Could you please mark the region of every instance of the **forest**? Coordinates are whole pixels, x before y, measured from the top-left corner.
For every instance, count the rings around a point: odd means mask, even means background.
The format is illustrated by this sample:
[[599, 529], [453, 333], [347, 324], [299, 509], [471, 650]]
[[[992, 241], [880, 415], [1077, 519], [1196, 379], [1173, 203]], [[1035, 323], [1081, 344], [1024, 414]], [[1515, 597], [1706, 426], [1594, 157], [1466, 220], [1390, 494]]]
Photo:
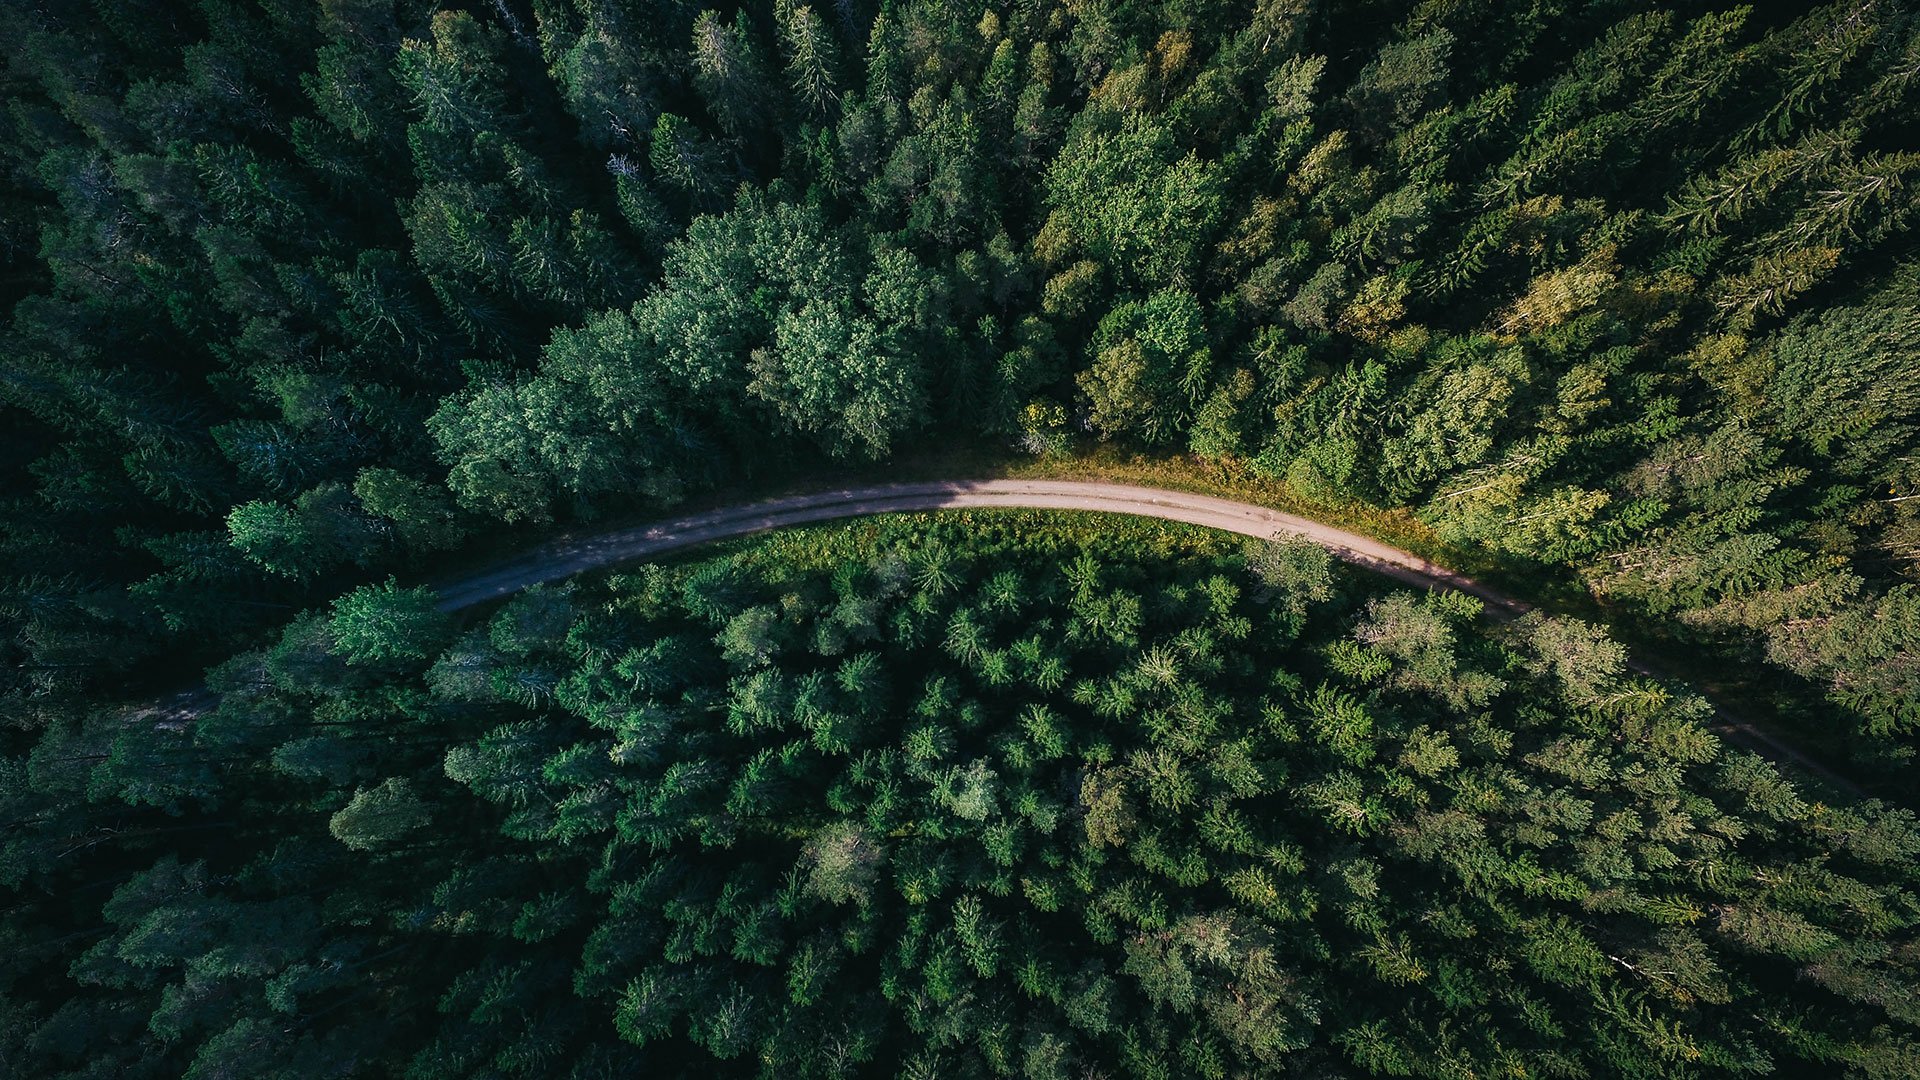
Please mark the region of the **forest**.
[[[1920, 1076], [1920, 839], [1911, 773], [1920, 755], [1920, 13], [1907, 0], [974, 0], [0, 0], [0, 1076], [1026, 1075]], [[1433, 552], [1574, 610], [1495, 627], [1461, 595], [1399, 593], [1304, 548], [1068, 516], [974, 514], [803, 530], [542, 590], [454, 618], [421, 582], [555, 534], [893, 469], [1059, 467], [1118, 457], [1266, 484], [1309, 513], [1391, 515]], [[1628, 667], [1628, 638], [1728, 686], [1751, 715], [1862, 783], [1867, 798], [1786, 773], [1716, 738], [1705, 698]]]
[[466, 626], [437, 611], [425, 589], [364, 585], [211, 673], [220, 704], [186, 736], [105, 716], [42, 740], [26, 767], [42, 791], [152, 808], [145, 818], [89, 827], [49, 814], [8, 844], [11, 882], [47, 880], [148, 856], [137, 872], [74, 890], [90, 926], [50, 896], [12, 913], [9, 974], [58, 1006], [6, 1016], [18, 1076], [632, 1076], [636, 1075], [1149, 1077], [1278, 1075], [1791, 1076], [1826, 1066], [1869, 1077], [1911, 1076], [1920, 1056], [1920, 818], [1880, 802], [1828, 806], [1701, 728], [1702, 701], [1626, 673], [1622, 649], [1591, 623], [1532, 615], [1500, 638], [1475, 630], [1476, 600], [1387, 589], [1301, 542], [1241, 542], [1175, 526], [971, 512], [781, 535], [724, 553], [526, 593]]

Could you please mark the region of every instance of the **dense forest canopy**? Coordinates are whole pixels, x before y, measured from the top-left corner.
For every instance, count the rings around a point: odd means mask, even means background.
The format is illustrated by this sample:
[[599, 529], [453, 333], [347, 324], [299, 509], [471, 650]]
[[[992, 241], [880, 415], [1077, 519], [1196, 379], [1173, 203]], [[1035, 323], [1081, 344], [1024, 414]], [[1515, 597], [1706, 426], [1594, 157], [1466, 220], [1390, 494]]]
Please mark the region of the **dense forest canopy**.
[[5, 645], [16, 700], [121, 687], [152, 659], [243, 647], [305, 605], [498, 528], [654, 508], [799, 463], [884, 459], [906, 448], [997, 446], [1057, 455], [1094, 442], [1243, 462], [1309, 500], [1411, 508], [1446, 544], [1577, 577], [1608, 605], [1831, 696], [1800, 724], [1889, 769], [1912, 759], [1920, 708], [1920, 275], [1912, 242], [1920, 108], [1920, 22], [1894, 0], [1813, 5], [1569, 0], [1395, 3], [1322, 0], [903, 0], [728, 6], [630, 0], [195, 0], [5, 3], [4, 217]]
[[[28, 764], [36, 783], [176, 812], [179, 823], [109, 840], [149, 856], [137, 869], [10, 918], [9, 967], [25, 994], [0, 1023], [16, 1075], [415, 1076], [851, 1075], [1080, 1077], [1301, 1075], [1729, 1076], [1831, 1068], [1866, 1077], [1911, 1076], [1920, 1060], [1920, 820], [1880, 805], [1826, 806], [1700, 727], [1705, 703], [1627, 674], [1621, 649], [1589, 623], [1531, 617], [1497, 640], [1475, 628], [1476, 601], [1334, 575], [1321, 549], [1154, 526], [975, 513], [755, 541], [731, 553], [523, 595], [465, 629], [436, 611], [425, 590], [364, 586], [215, 672], [220, 701], [188, 747], [107, 716], [49, 738]], [[70, 822], [42, 819], [9, 846], [11, 880], [58, 880]]]
[[1623, 674], [1620, 648], [1587, 623], [1544, 618], [1491, 638], [1460, 603], [1332, 577], [1307, 553], [1022, 518], [823, 534], [528, 597], [460, 626], [409, 584], [486, 546], [791, 480], [947, 452], [1072, 459], [1093, 447], [1217, 464], [1315, 508], [1401, 512], [1433, 541], [1742, 673], [1749, 695], [1891, 794], [1910, 793], [1920, 729], [1920, 12], [1901, 0], [1739, 4], [1705, 0], [879, 0], [0, 0], [0, 1072], [9, 1075], [630, 1075], [637, 1065], [832, 1075], [844, 1065], [919, 1075], [1916, 1073], [1914, 825], [1907, 813], [1803, 791], [1703, 732], [1697, 699]]

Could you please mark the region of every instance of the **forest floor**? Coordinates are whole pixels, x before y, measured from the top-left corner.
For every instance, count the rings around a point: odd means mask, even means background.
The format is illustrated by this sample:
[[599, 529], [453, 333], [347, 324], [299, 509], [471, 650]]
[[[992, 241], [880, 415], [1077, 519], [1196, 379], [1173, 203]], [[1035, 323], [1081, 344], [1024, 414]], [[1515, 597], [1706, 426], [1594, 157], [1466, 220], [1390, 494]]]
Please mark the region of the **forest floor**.
[[[719, 540], [810, 523], [888, 513], [981, 508], [1015, 508], [1127, 514], [1201, 526], [1264, 539], [1293, 536], [1316, 543], [1344, 561], [1420, 587], [1456, 589], [1484, 600], [1489, 614], [1504, 622], [1534, 608], [1471, 576], [1440, 565], [1419, 554], [1329, 522], [1250, 502], [1207, 494], [1104, 480], [1012, 477], [844, 485], [755, 502], [722, 506], [652, 523], [560, 536], [488, 569], [439, 582], [442, 609], [451, 611], [472, 607], [537, 584]], [[1861, 789], [1807, 754], [1716, 704], [1716, 730], [1728, 739], [1775, 760], [1789, 763], [1856, 795]], [[1665, 674], [1636, 659], [1631, 665], [1637, 672], [1655, 677]], [[1418, 526], [1409, 520], [1393, 533]]]

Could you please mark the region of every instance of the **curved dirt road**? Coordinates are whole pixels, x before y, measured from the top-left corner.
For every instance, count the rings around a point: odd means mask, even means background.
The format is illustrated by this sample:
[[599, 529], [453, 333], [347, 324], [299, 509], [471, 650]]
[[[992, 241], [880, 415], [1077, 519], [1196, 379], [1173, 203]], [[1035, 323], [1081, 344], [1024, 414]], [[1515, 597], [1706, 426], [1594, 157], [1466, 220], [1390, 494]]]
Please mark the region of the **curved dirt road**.
[[959, 508], [1026, 508], [1121, 513], [1187, 523], [1262, 538], [1293, 534], [1321, 545], [1341, 559], [1422, 587], [1443, 586], [1476, 595], [1501, 612], [1516, 616], [1530, 607], [1415, 555], [1347, 530], [1251, 504], [1182, 492], [1113, 483], [1068, 481], [985, 480], [966, 482], [907, 483], [832, 490], [698, 513], [649, 525], [553, 541], [486, 572], [439, 586], [442, 610], [456, 611], [544, 582], [562, 579], [594, 568], [657, 555], [716, 540], [819, 521], [888, 513]]
[[[887, 513], [964, 508], [1025, 508], [1120, 513], [1180, 522], [1262, 538], [1297, 536], [1319, 544], [1344, 561], [1420, 587], [1454, 589], [1483, 599], [1491, 616], [1507, 621], [1532, 609], [1527, 604], [1413, 554], [1353, 532], [1253, 504], [1169, 490], [1103, 482], [986, 480], [892, 484], [831, 490], [697, 513], [652, 524], [551, 541], [490, 570], [438, 585], [441, 609], [456, 612], [530, 587], [623, 562], [652, 557], [713, 541], [814, 522]], [[1750, 724], [1718, 710], [1714, 729], [1725, 738], [1778, 761], [1789, 761], [1843, 789], [1859, 794], [1859, 788], [1809, 757]], [[1634, 660], [1629, 666], [1641, 675], [1659, 675], [1653, 668]]]

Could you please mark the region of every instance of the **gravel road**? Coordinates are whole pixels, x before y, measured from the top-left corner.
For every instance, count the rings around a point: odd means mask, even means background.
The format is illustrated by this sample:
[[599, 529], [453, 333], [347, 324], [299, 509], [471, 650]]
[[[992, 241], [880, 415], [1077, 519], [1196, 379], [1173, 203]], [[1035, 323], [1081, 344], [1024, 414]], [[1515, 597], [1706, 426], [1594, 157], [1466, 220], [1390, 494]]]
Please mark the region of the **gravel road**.
[[897, 512], [961, 508], [1027, 508], [1120, 513], [1187, 523], [1262, 538], [1292, 534], [1313, 541], [1345, 561], [1424, 587], [1442, 586], [1469, 593], [1508, 614], [1523, 614], [1529, 606], [1408, 552], [1326, 524], [1247, 503], [1175, 491], [1112, 483], [1065, 481], [986, 480], [971, 482], [907, 483], [831, 490], [694, 514], [649, 525], [556, 540], [477, 575], [439, 585], [443, 610], [456, 611], [544, 582], [558, 580], [598, 567], [655, 556], [698, 544], [812, 522]]

